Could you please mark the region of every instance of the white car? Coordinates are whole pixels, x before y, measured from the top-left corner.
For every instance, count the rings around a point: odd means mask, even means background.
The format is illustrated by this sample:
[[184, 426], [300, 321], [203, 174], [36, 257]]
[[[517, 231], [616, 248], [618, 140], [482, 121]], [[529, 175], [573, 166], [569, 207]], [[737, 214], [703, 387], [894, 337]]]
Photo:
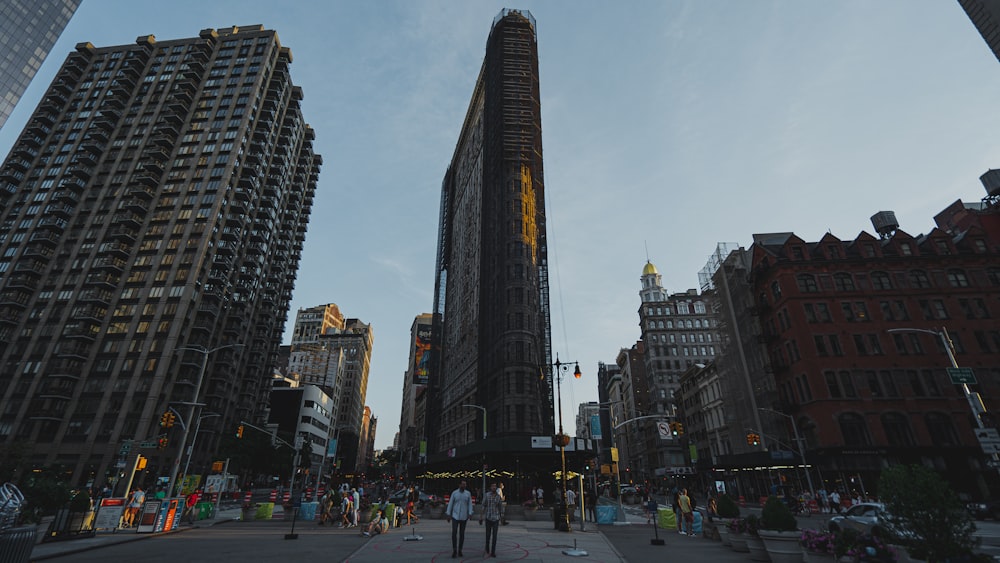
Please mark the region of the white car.
[[880, 519], [884, 521], [885, 508], [883, 504], [866, 502], [854, 505], [839, 514], [833, 515], [828, 522], [828, 528], [832, 533], [844, 529], [853, 529], [863, 533], [870, 534], [884, 531], [880, 526]]

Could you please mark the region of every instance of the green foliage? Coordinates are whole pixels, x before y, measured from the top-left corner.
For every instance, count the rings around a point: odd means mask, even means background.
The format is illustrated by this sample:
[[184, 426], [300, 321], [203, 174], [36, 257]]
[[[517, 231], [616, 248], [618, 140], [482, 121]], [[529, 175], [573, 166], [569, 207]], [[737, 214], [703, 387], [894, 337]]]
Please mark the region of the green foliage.
[[760, 524], [760, 529], [776, 531], [796, 531], [798, 528], [797, 521], [786, 504], [782, 500], [775, 496], [769, 496], [763, 508]]
[[85, 489], [81, 489], [74, 494], [70, 503], [70, 510], [73, 512], [86, 512], [92, 509], [90, 493]]
[[45, 469], [30, 473], [19, 486], [25, 497], [24, 519], [29, 522], [37, 522], [40, 517], [55, 514], [56, 510], [65, 506], [71, 500], [71, 490], [68, 484], [59, 472], [51, 469]]
[[759, 537], [758, 531], [760, 527], [760, 518], [753, 514], [751, 514], [745, 517], [745, 526], [746, 528], [745, 533], [753, 537]]
[[717, 505], [717, 510], [719, 518], [738, 518], [740, 515], [740, 509], [730, 495], [723, 494], [718, 500]]
[[892, 536], [892, 541], [905, 546], [911, 555], [930, 561], [940, 561], [969, 554], [980, 542], [972, 536], [976, 529], [972, 517], [965, 509], [961, 501], [946, 482], [935, 471], [919, 465], [893, 467], [882, 471], [879, 487], [880, 494], [886, 508], [886, 514], [882, 515], [880, 520], [885, 522], [885, 532]]

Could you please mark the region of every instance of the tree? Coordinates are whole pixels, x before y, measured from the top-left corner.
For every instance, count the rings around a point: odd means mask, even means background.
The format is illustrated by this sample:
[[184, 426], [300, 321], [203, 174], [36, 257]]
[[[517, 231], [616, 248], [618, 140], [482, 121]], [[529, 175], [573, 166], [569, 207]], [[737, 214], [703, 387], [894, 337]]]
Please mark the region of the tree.
[[942, 561], [952, 557], [970, 554], [980, 541], [972, 535], [976, 529], [971, 516], [945, 480], [932, 470], [920, 465], [891, 467], [882, 472], [879, 488], [887, 513], [881, 517], [886, 523], [887, 532], [893, 536], [892, 540], [906, 547], [911, 555], [932, 562]]

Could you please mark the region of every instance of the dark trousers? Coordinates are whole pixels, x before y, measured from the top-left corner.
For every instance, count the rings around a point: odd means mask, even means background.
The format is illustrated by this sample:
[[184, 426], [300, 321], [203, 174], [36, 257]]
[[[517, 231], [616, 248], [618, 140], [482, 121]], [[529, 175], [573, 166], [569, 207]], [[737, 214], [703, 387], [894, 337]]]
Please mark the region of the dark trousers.
[[496, 552], [496, 546], [500, 521], [498, 520], [494, 521], [494, 520], [485, 519], [486, 547], [486, 551], [494, 555]]
[[467, 520], [459, 520], [452, 518], [452, 537], [451, 535], [453, 551], [462, 551], [464, 543]]

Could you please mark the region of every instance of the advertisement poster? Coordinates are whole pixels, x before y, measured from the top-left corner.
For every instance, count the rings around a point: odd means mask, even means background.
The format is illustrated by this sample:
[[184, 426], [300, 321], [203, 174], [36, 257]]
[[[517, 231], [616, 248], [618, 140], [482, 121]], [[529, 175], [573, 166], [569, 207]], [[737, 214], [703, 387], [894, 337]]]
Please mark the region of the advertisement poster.
[[157, 500], [145, 501], [140, 512], [138, 525], [136, 531], [138, 533], [150, 533], [154, 532], [157, 519], [160, 509], [161, 501]]
[[430, 359], [431, 353], [431, 325], [425, 324], [418, 324], [416, 328], [413, 372], [414, 374], [413, 384], [420, 385], [424, 385], [428, 384]]
[[118, 526], [124, 511], [126, 498], [105, 498], [101, 500], [95, 519], [94, 528], [99, 529], [115, 530]]

